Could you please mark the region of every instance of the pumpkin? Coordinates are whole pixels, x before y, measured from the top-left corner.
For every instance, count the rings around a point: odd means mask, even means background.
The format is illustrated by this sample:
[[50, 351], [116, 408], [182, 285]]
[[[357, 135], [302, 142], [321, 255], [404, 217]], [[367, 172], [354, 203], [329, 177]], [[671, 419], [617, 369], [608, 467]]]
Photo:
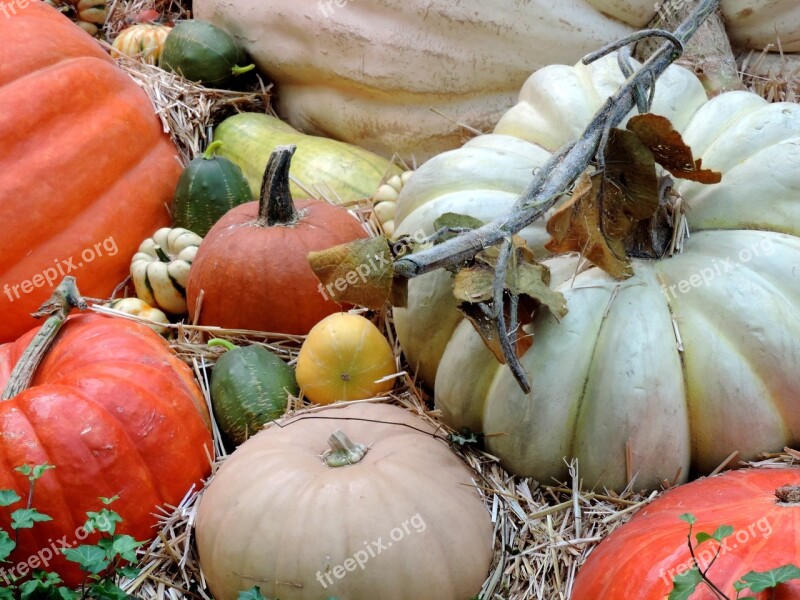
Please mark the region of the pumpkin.
[[[301, 131], [351, 142], [388, 157], [395, 153], [423, 160], [445, 150], [460, 146], [466, 134], [461, 122], [478, 131], [490, 131], [532, 71], [549, 64], [575, 62], [585, 54], [644, 27], [655, 15], [655, 8], [669, 9], [671, 3], [646, 0], [578, 0], [569, 3], [505, 0], [498, 2], [434, 0], [410, 2], [400, 12], [392, 0], [325, 0], [288, 4], [283, 0], [196, 0], [193, 5], [197, 17], [209, 20], [238, 38], [261, 71], [276, 83], [278, 114]], [[759, 49], [779, 37], [786, 52], [800, 51], [800, 10], [795, 0], [722, 0], [722, 9], [733, 40]]]
[[[230, 210], [212, 227], [199, 249], [189, 275], [187, 294], [190, 317], [200, 323], [234, 329], [253, 329], [270, 332], [305, 335], [322, 318], [340, 310], [340, 305], [325, 295], [307, 260], [307, 253], [366, 237], [366, 232], [359, 221], [344, 208], [315, 200], [293, 202], [289, 189], [289, 168], [294, 146], [276, 148], [267, 166], [259, 200], [242, 204]], [[202, 291], [202, 308], [196, 305]]]
[[[634, 595], [639, 600], [662, 600], [673, 588], [673, 577], [694, 566], [687, 545], [688, 524], [679, 517], [687, 512], [694, 515], [692, 542], [696, 544], [695, 535], [701, 532], [710, 534], [722, 525], [730, 525], [734, 531], [722, 544], [706, 541], [694, 550], [701, 568], [705, 570], [718, 547], [721, 551], [706, 575], [729, 598], [738, 597], [732, 584], [750, 571], [764, 572], [784, 565], [800, 563], [800, 534], [796, 525], [800, 516], [800, 468], [754, 468], [729, 472], [697, 481], [669, 490], [637, 512], [629, 522], [616, 529], [593, 550], [585, 564], [579, 569], [571, 597], [575, 600], [626, 600]], [[776, 596], [757, 594], [757, 598], [796, 598], [800, 593], [800, 581], [795, 580], [779, 585]], [[710, 600], [718, 598], [704, 583], [690, 596], [694, 600]]]
[[277, 356], [260, 345], [238, 347], [225, 340], [217, 339], [209, 341], [209, 346], [222, 345], [228, 350], [215, 362], [210, 383], [210, 394], [215, 416], [220, 429], [233, 444], [238, 446], [269, 422], [282, 416], [288, 404], [288, 394], [298, 397], [299, 391], [293, 369]]
[[[168, 26], [151, 23], [138, 23], [124, 29], [114, 40], [112, 47], [117, 53], [131, 57], [138, 58], [147, 64], [154, 65], [158, 63], [167, 36], [172, 28]], [[113, 51], [111, 56], [116, 56]]]
[[241, 113], [227, 118], [214, 129], [214, 140], [224, 142], [218, 154], [236, 163], [243, 171], [250, 184], [253, 196], [258, 195], [265, 166], [272, 151], [279, 145], [296, 145], [297, 149], [290, 173], [293, 180], [290, 189], [295, 197], [323, 197], [335, 203], [348, 203], [372, 197], [384, 179], [400, 172], [398, 168], [385, 159], [356, 146], [320, 137], [304, 135], [279, 119], [269, 115], [253, 113]]
[[363, 403], [329, 408], [281, 421], [280, 427], [269, 425], [238, 448], [223, 464], [206, 489], [198, 507], [196, 535], [200, 561], [210, 589], [217, 600], [236, 600], [239, 592], [257, 585], [266, 597], [287, 600], [317, 600], [328, 597], [433, 600], [462, 600], [478, 594], [492, 560], [492, 522], [472, 483], [471, 474], [429, 423], [396, 406]]
[[[37, 324], [30, 315], [49, 297], [58, 281], [66, 274], [79, 275], [84, 293], [93, 297], [106, 298], [128, 274], [129, 261], [142, 239], [169, 222], [168, 207], [181, 170], [174, 145], [163, 131], [146, 95], [113, 61], [97, 43], [51, 7], [41, 2], [33, 2], [0, 21], [0, 78], [0, 136], [4, 146], [0, 162], [0, 221], [12, 225], [3, 234], [3, 251], [0, 255], [0, 311], [0, 342], [11, 341]], [[108, 144], [113, 139], [126, 140], [120, 144]]]
[[[694, 99], [701, 82], [674, 71], [657, 86], [655, 109], [685, 105], [693, 114], [673, 113], [671, 117], [705, 167], [723, 172], [722, 182], [711, 187], [677, 180], [676, 187], [683, 197], [692, 234], [683, 254], [657, 261], [635, 260], [636, 277], [619, 283], [594, 268], [578, 272], [574, 256], [550, 260], [551, 286], [565, 294], [569, 313], [560, 323], [540, 313], [530, 328], [534, 345], [520, 359], [532, 382], [533, 392], [524, 395], [506, 368], [498, 364], [456, 308], [450, 273], [439, 270], [409, 282], [408, 307], [394, 310], [398, 339], [413, 371], [434, 388], [436, 404], [449, 426], [487, 433], [486, 446], [510, 471], [544, 480], [567, 478], [563, 457], [578, 457], [585, 482], [621, 489], [637, 473], [636, 486], [658, 488], [662, 479], [684, 481], [692, 472], [709, 473], [735, 449], [747, 458], [769, 449], [779, 449], [800, 439], [797, 400], [800, 390], [792, 365], [800, 350], [800, 299], [798, 295], [800, 226], [800, 104], [769, 104], [752, 93], [732, 92], [698, 104]], [[504, 215], [529, 181], [530, 169], [542, 165], [548, 154], [539, 146], [504, 134], [477, 137], [460, 150], [444, 154], [421, 166], [399, 194], [396, 235], [433, 231], [433, 220], [444, 212], [468, 214], [485, 221]], [[523, 100], [537, 109], [527, 121], [515, 119], [517, 130], [556, 149], [623, 79], [612, 56], [589, 67], [553, 67], [554, 76], [537, 73], [523, 90]], [[548, 238], [540, 223], [521, 233], [536, 248]]]
[[210, 228], [230, 209], [252, 198], [249, 185], [240, 168], [229, 160], [216, 154], [222, 144], [219, 140], [211, 143], [202, 155], [192, 160], [183, 172], [178, 182], [173, 203], [173, 226], [185, 228], [196, 233], [200, 236], [205, 236]]
[[391, 237], [394, 233], [394, 221], [396, 210], [396, 204], [400, 192], [413, 173], [411, 170], [406, 170], [400, 175], [394, 175], [390, 178], [376, 190], [373, 200], [373, 212], [381, 227], [386, 236]]
[[234, 76], [252, 70], [252, 66], [239, 66], [245, 59], [244, 53], [233, 38], [224, 31], [210, 23], [195, 19], [177, 23], [167, 36], [159, 60], [159, 66], [167, 71], [177, 73], [189, 80], [210, 85], [224, 85]]
[[109, 308], [128, 314], [144, 318], [154, 322], [147, 325], [157, 333], [162, 334], [167, 333], [168, 329], [156, 324], [157, 323], [168, 325], [169, 321], [166, 315], [160, 310], [151, 306], [139, 298], [123, 298], [114, 300], [106, 305]]
[[[0, 454], [5, 468], [0, 469], [0, 489], [13, 489], [24, 499], [28, 493], [28, 481], [13, 470], [14, 466], [48, 463], [55, 465], [36, 482], [34, 507], [53, 518], [19, 534], [17, 546], [9, 559], [14, 565], [36, 555], [57, 539], [74, 546], [81, 542], [76, 533], [86, 520], [85, 511], [101, 509], [100, 497], [120, 496], [112, 508], [123, 517], [116, 530], [142, 540], [152, 537], [156, 523], [155, 508], [166, 504], [177, 505], [193, 485], [198, 487], [209, 472], [213, 451], [205, 402], [189, 367], [175, 356], [164, 339], [147, 327], [129, 320], [92, 314], [82, 314], [68, 318], [37, 370], [28, 388], [0, 402]], [[36, 328], [14, 342], [0, 346], [0, 389], [7, 386], [12, 369], [30, 344], [40, 342]], [[73, 563], [68, 562], [57, 552], [47, 568], [59, 574], [71, 587], [80, 584], [86, 575]], [[9, 532], [9, 511], [1, 511], [0, 527]], [[51, 321], [40, 330], [49, 330]]]
[[387, 378], [397, 372], [393, 350], [386, 339], [372, 322], [358, 314], [336, 313], [325, 318], [313, 327], [301, 347], [297, 361], [297, 380], [306, 398], [318, 404], [328, 404], [341, 400], [356, 400], [370, 398], [393, 389], [394, 380]]
[[189, 270], [196, 255], [202, 238], [196, 234], [183, 228], [161, 228], [151, 237], [146, 239], [140, 244], [138, 252], [133, 256], [130, 269], [137, 296], [152, 306], [160, 308], [173, 315], [179, 315], [187, 313], [186, 296], [186, 287], [189, 275]]

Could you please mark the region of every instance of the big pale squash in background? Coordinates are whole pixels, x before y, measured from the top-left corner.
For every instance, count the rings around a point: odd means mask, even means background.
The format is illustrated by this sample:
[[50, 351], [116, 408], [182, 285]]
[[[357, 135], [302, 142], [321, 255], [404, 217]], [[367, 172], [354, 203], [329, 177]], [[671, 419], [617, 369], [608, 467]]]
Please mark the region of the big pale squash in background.
[[168, 206], [181, 171], [176, 150], [162, 128], [145, 93], [123, 72], [92, 38], [50, 6], [34, 0], [23, 7], [11, 3], [7, 18], [0, 18], [0, 182], [0, 221], [5, 225], [0, 241], [0, 342], [12, 340], [37, 324], [29, 315], [45, 301], [65, 274], [77, 276], [84, 295], [105, 298], [127, 275], [129, 260], [141, 241], [169, 222]]
[[[227, 30], [239, 40], [262, 71], [277, 83], [278, 113], [301, 131], [348, 141], [390, 157], [395, 152], [421, 160], [463, 144], [465, 132], [457, 123], [462, 123], [489, 132], [530, 73], [553, 62], [571, 64], [590, 51], [641, 28], [653, 18], [656, 6], [670, 11], [670, 2], [655, 3], [651, 0], [573, 0], [558, 2], [539, 0], [461, 0], [410, 1], [400, 6], [392, 0], [195, 0], [195, 15]], [[780, 37], [786, 52], [800, 51], [800, 7], [795, 0], [722, 0], [723, 12], [735, 43], [760, 48]]]

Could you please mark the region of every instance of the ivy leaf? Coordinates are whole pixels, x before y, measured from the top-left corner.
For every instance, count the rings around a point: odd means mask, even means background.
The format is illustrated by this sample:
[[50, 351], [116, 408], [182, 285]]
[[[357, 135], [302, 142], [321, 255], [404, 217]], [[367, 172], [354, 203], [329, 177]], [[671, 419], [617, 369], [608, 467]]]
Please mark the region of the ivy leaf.
[[88, 518], [85, 524], [85, 529], [90, 532], [98, 531], [109, 535], [113, 535], [116, 527], [116, 523], [121, 523], [122, 519], [117, 512], [104, 508], [97, 512], [89, 511], [86, 514]]
[[249, 590], [239, 592], [237, 600], [268, 600], [261, 593], [259, 586], [255, 586]]
[[16, 530], [23, 529], [32, 528], [36, 522], [52, 521], [51, 517], [40, 512], [34, 508], [26, 508], [24, 509], [17, 509], [11, 513], [11, 528]]
[[626, 125], [627, 129], [635, 133], [638, 137], [652, 152], [656, 161], [673, 175], [680, 178], [706, 184], [717, 183], [721, 181], [721, 173], [715, 171], [702, 168], [702, 160], [693, 158], [691, 149], [686, 145], [679, 132], [674, 129], [670, 121], [664, 116], [647, 113], [632, 117]]
[[788, 564], [768, 571], [762, 572], [751, 571], [746, 574], [738, 581], [734, 583], [734, 588], [737, 592], [749, 588], [753, 593], [758, 593], [768, 589], [774, 588], [783, 583], [796, 579], [800, 579], [800, 568], [792, 564]]
[[[456, 230], [463, 230], [476, 229], [484, 225], [482, 221], [474, 217], [457, 213], [448, 212], [443, 214], [434, 220], [433, 225], [435, 231], [439, 231], [445, 228]], [[458, 235], [458, 231], [443, 233], [435, 242], [437, 244], [441, 243]]]
[[668, 600], [687, 600], [693, 593], [698, 585], [703, 581], [700, 572], [696, 566], [689, 570], [673, 577], [673, 589], [668, 596]]
[[110, 563], [106, 552], [102, 547], [95, 545], [81, 545], [76, 548], [67, 548], [62, 551], [66, 559], [72, 562], [78, 563], [81, 569], [92, 574], [98, 574], [107, 568]]
[[720, 542], [734, 533], [734, 528], [729, 525], [722, 525], [717, 527], [713, 533], [709, 534], [705, 532], [701, 532], [696, 535], [696, 538], [698, 545], [704, 542], [712, 539]]
[[146, 542], [139, 542], [129, 535], [115, 535], [112, 542], [111, 549], [114, 553], [127, 562], [135, 563], [137, 561], [136, 550]]
[[132, 597], [120, 588], [112, 581], [108, 579], [104, 579], [104, 580], [90, 585], [91, 591], [91, 597], [103, 600], [126, 600]]
[[695, 516], [691, 513], [684, 513], [679, 516], [679, 519], [683, 520], [691, 525], [695, 524], [697, 520]]
[[57, 587], [56, 590], [56, 597], [61, 600], [79, 600], [80, 596], [80, 592], [64, 587]]
[[5, 587], [0, 587], [0, 600], [16, 600], [13, 588]]
[[34, 481], [40, 478], [48, 470], [55, 468], [55, 466], [46, 462], [42, 464], [33, 466], [26, 464], [15, 468], [15, 470], [26, 476], [29, 480]]
[[132, 580], [139, 576], [141, 569], [131, 565], [127, 565], [116, 568], [116, 572], [117, 574], [128, 579]]
[[308, 254], [308, 260], [312, 270], [320, 283], [319, 290], [320, 294], [337, 302], [362, 306], [374, 310], [381, 310], [390, 296], [394, 281], [394, 260], [388, 240], [384, 235], [372, 238], [358, 240], [319, 251], [313, 251]]
[[5, 530], [0, 530], [0, 562], [5, 562], [12, 552], [16, 546], [16, 543], [9, 535]]
[[113, 495], [115, 496], [109, 498], [103, 497], [99, 498], [104, 505], [107, 506], [119, 499], [119, 495]]
[[18, 502], [22, 498], [13, 490], [9, 489], [0, 490], [0, 506], [5, 507]]

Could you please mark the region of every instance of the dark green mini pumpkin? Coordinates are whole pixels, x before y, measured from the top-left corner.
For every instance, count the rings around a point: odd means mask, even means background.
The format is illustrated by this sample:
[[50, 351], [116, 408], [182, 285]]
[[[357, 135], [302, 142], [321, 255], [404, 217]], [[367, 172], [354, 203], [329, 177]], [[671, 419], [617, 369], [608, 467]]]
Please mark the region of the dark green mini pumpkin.
[[219, 141], [214, 141], [202, 155], [192, 160], [183, 172], [178, 182], [172, 206], [174, 226], [188, 229], [204, 237], [209, 229], [231, 208], [252, 199], [249, 184], [242, 171], [236, 164], [226, 158], [214, 154], [223, 143]]
[[165, 70], [177, 73], [188, 79], [199, 83], [217, 85], [223, 84], [233, 76], [252, 70], [255, 65], [239, 66], [245, 59], [244, 51], [228, 33], [210, 23], [196, 19], [178, 22], [166, 38], [158, 66]]
[[293, 369], [278, 357], [259, 345], [238, 347], [225, 340], [216, 339], [209, 341], [209, 346], [221, 345], [229, 350], [216, 361], [211, 377], [210, 392], [215, 416], [220, 429], [235, 446], [239, 445], [269, 422], [284, 415], [288, 401], [288, 393], [298, 397], [299, 391]]

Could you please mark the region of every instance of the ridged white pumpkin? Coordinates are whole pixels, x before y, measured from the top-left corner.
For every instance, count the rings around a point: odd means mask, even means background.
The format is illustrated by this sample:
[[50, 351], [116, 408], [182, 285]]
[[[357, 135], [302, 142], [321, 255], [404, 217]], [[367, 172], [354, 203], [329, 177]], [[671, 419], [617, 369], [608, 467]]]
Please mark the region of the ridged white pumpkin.
[[[770, 104], [747, 92], [730, 92], [705, 103], [690, 91], [701, 84], [663, 85], [661, 101], [653, 109], [669, 114], [705, 167], [721, 170], [724, 180], [713, 187], [678, 181], [693, 232], [684, 255], [653, 262], [635, 261], [636, 277], [619, 283], [594, 268], [577, 276], [574, 258], [551, 258], [552, 284], [567, 296], [569, 313], [558, 325], [548, 315], [538, 317], [533, 327], [533, 346], [521, 360], [533, 381], [533, 392], [525, 397], [506, 368], [496, 363], [472, 328], [455, 309], [450, 273], [441, 270], [411, 280], [408, 307], [394, 311], [398, 336], [409, 363], [435, 391], [436, 402], [451, 425], [489, 433], [485, 443], [514, 472], [546, 480], [567, 475], [563, 457], [578, 456], [584, 482], [619, 488], [627, 483], [627, 473], [638, 473], [638, 485], [657, 488], [660, 479], [686, 478], [692, 468], [707, 473], [735, 449], [747, 457], [800, 440], [800, 382], [795, 372], [800, 353], [800, 237], [800, 104]], [[524, 87], [520, 102], [498, 124], [498, 134], [476, 138], [462, 149], [443, 154], [420, 166], [399, 196], [396, 235], [432, 230], [432, 220], [445, 211], [471, 214], [485, 221], [503, 215], [531, 178], [530, 166], [540, 166], [548, 154], [538, 145], [509, 136], [516, 133], [555, 149], [581, 131], [607, 94], [623, 80], [612, 58], [588, 67], [549, 67], [535, 74]], [[548, 237], [539, 223], [522, 232], [535, 247]], [[707, 230], [758, 229], [782, 233]]]
[[[487, 132], [512, 102], [520, 86], [531, 72], [550, 63], [572, 63], [588, 52], [644, 26], [655, 14], [654, 0], [572, 0], [557, 2], [538, 0], [459, 1], [437, 0], [399, 4], [391, 0], [308, 0], [296, 3], [279, 0], [194, 0], [195, 15], [225, 29], [237, 37], [259, 68], [277, 84], [278, 112], [299, 130], [351, 142], [389, 157], [395, 152], [422, 160], [444, 150], [461, 146], [465, 133], [459, 122]], [[776, 29], [786, 51], [800, 51], [800, 9], [795, 0], [723, 0], [723, 9], [734, 39], [760, 48], [775, 40]], [[671, 10], [671, 1], [658, 3], [662, 11]]]

